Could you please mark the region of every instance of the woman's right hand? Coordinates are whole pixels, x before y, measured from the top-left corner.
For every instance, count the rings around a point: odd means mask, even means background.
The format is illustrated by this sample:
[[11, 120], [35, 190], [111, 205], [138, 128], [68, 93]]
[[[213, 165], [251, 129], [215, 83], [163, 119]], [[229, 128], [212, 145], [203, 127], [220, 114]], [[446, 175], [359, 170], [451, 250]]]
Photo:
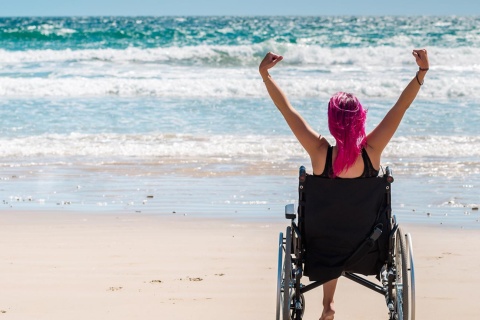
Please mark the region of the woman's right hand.
[[422, 49], [418, 50], [413, 50], [413, 52], [412, 53], [416, 60], [417, 65], [422, 69], [427, 69], [429, 68], [429, 64], [428, 57], [426, 49]]
[[279, 62], [283, 60], [283, 56], [270, 52], [268, 52], [262, 61], [259, 66], [259, 71], [261, 75], [268, 74], [268, 69], [272, 68], [273, 67]]

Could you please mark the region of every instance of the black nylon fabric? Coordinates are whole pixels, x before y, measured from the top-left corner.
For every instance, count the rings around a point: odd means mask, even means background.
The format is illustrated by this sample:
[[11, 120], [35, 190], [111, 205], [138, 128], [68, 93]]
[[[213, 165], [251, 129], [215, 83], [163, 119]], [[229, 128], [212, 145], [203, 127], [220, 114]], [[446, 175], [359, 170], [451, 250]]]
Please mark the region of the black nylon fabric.
[[[324, 282], [339, 277], [343, 270], [368, 275], [377, 275], [387, 256], [390, 226], [387, 216], [385, 196], [386, 188], [389, 184], [381, 177], [358, 179], [329, 179], [308, 175], [304, 184], [303, 193], [304, 205], [303, 225], [306, 254], [305, 259], [304, 273], [313, 281], [320, 281]], [[345, 262], [367, 237], [372, 233], [373, 229], [379, 223], [383, 224], [383, 232], [373, 248], [360, 260], [353, 265], [346, 267]]]

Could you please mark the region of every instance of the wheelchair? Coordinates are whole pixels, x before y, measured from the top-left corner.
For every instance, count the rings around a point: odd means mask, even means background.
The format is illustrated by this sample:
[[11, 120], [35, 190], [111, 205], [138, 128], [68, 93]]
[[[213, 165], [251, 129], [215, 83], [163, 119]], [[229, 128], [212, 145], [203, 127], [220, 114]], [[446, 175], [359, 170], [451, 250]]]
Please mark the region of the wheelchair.
[[[383, 175], [375, 178], [353, 179], [327, 179], [308, 174], [302, 165], [299, 175], [299, 197], [297, 215], [292, 204], [285, 206], [285, 218], [291, 220], [291, 224], [279, 235], [276, 314], [276, 320], [302, 320], [305, 308], [305, 293], [320, 286], [330, 280], [343, 276], [384, 296], [388, 310], [389, 320], [415, 320], [415, 285], [412, 237], [401, 229], [391, 211], [391, 184], [395, 181], [388, 166]], [[307, 285], [302, 284], [302, 276], [308, 276], [310, 281]], [[371, 279], [366, 276], [376, 276], [376, 282]]]

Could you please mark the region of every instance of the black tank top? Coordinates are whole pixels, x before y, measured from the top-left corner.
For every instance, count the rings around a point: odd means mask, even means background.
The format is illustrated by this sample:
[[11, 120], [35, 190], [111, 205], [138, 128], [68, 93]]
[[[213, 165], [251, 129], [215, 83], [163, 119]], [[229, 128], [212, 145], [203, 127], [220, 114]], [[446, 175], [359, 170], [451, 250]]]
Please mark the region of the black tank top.
[[[361, 176], [356, 178], [365, 178], [374, 177], [378, 176], [379, 170], [374, 169], [370, 159], [365, 149], [362, 147], [362, 157], [364, 164], [364, 170]], [[332, 160], [333, 150], [333, 146], [329, 146], [327, 153], [324, 171], [319, 175], [315, 175], [320, 177], [329, 178], [333, 177], [333, 169]]]

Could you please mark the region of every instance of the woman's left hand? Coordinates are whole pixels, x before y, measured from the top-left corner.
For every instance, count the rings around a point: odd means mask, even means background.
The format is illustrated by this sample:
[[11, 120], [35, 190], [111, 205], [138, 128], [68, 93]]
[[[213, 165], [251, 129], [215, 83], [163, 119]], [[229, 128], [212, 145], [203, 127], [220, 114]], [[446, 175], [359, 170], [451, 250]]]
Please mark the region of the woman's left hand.
[[279, 62], [283, 60], [283, 56], [270, 52], [268, 52], [262, 61], [259, 66], [259, 70], [260, 74], [268, 73], [268, 69], [269, 69], [273, 67]]

